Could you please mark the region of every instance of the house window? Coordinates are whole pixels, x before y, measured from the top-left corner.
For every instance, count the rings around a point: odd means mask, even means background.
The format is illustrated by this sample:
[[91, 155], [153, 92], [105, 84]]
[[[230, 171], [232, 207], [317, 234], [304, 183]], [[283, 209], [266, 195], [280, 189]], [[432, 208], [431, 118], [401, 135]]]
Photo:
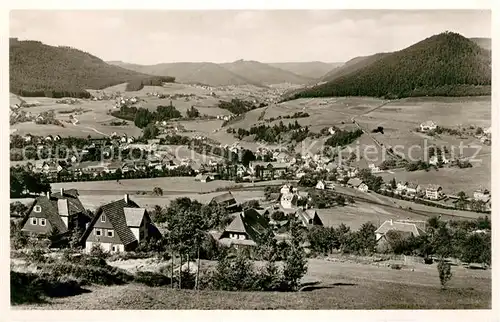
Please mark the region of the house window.
[[40, 221], [40, 225], [42, 226], [46, 226], [46, 220], [43, 218], [41, 218]]
[[34, 211], [38, 213], [41, 212], [41, 207], [38, 205], [37, 204], [34, 208]]
[[102, 232], [101, 233], [101, 229], [96, 229], [95, 232], [96, 237], [97, 236], [101, 236]]
[[103, 214], [101, 216], [101, 222], [106, 222], [106, 216], [107, 215]]
[[112, 251], [114, 252], [118, 251], [118, 247], [114, 245], [112, 247]]
[[112, 230], [107, 230], [107, 236], [110, 237], [114, 237], [114, 231]]
[[32, 226], [33, 225], [37, 225], [37, 218], [32, 218], [31, 221]]

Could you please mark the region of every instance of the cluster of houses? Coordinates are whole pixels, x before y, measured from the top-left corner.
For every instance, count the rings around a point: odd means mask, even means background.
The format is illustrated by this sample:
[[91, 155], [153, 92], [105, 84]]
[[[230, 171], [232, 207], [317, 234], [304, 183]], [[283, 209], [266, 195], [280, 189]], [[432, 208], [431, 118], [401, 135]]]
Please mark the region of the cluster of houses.
[[118, 109], [122, 107], [129, 106], [130, 106], [138, 102], [140, 98], [136, 97], [129, 97], [131, 98], [125, 97], [117, 97], [114, 105], [113, 108]]
[[140, 242], [149, 238], [162, 236], [159, 231], [152, 222], [146, 209], [139, 206], [125, 194], [123, 199], [117, 200], [99, 207], [94, 215], [89, 215], [80, 201], [78, 191], [74, 189], [66, 190], [62, 189], [55, 193], [50, 193], [37, 197], [31, 206], [21, 224], [23, 232], [29, 235], [48, 235], [54, 237], [56, 241], [75, 232], [79, 231], [81, 235], [79, 243], [89, 253], [94, 245], [98, 245], [106, 251], [115, 252], [132, 251], [138, 246]]
[[[109, 253], [134, 251], [143, 240], [161, 237], [161, 233], [152, 221], [147, 210], [136, 203], [127, 194], [121, 199], [100, 206], [94, 214], [87, 212], [80, 201], [78, 191], [74, 189], [62, 189], [58, 191], [41, 195], [35, 199], [21, 222], [22, 232], [32, 236], [43, 235], [61, 237], [68, 236], [78, 230], [80, 237], [79, 244], [89, 253], [96, 244]], [[308, 193], [302, 193], [286, 183], [281, 189], [279, 198], [275, 203], [264, 209], [249, 208], [244, 210], [234, 197], [230, 191], [215, 197], [210, 201], [210, 205], [219, 205], [225, 207], [232, 216], [232, 220], [222, 233], [211, 232], [212, 236], [221, 244], [235, 247], [252, 247], [257, 245], [258, 240], [265, 236], [271, 231], [276, 239], [285, 240], [290, 238], [278, 233], [276, 229], [284, 225], [291, 218], [297, 218], [306, 229], [315, 226], [324, 226], [323, 222], [317, 211], [307, 206], [298, 206], [299, 200], [304, 199], [307, 205]], [[425, 234], [425, 222], [421, 221], [401, 220], [390, 219], [382, 223], [375, 232], [378, 248], [382, 249], [390, 245], [395, 236], [419, 236]], [[289, 219], [279, 222], [271, 219], [271, 215], [276, 212], [283, 212]], [[477, 194], [477, 198], [485, 196]], [[52, 238], [57, 242], [60, 238]]]

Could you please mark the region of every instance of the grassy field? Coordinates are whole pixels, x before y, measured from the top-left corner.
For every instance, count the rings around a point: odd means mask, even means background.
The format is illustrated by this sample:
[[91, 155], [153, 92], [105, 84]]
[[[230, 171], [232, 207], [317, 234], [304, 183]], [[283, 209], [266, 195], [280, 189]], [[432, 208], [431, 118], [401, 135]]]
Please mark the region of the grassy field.
[[386, 183], [394, 178], [398, 181], [405, 181], [417, 183], [421, 185], [432, 184], [438, 184], [442, 186], [445, 193], [452, 194], [456, 194], [461, 191], [463, 191], [471, 197], [475, 190], [482, 187], [485, 188], [490, 189], [491, 183], [491, 160], [489, 157], [484, 159], [480, 165], [475, 165], [471, 168], [459, 169], [461, 168], [442, 168], [437, 171], [436, 170], [407, 172], [408, 171], [392, 171], [395, 173], [382, 173], [377, 175], [381, 176]]
[[311, 259], [308, 264], [308, 272], [304, 280], [320, 281], [319, 285], [303, 292], [285, 293], [203, 291], [175, 290], [161, 287], [155, 288], [134, 284], [106, 287], [88, 287], [91, 292], [72, 297], [53, 299], [44, 304], [14, 306], [13, 309], [140, 309], [484, 309], [491, 308], [491, 272], [467, 270], [461, 267], [452, 267], [453, 277], [446, 290], [441, 290], [435, 265], [412, 264], [413, 272], [407, 269], [393, 270], [385, 266], [381, 266], [316, 259]]
[[454, 127], [458, 125], [462, 125], [473, 124], [477, 126], [487, 127], [491, 125], [491, 97], [423, 97], [421, 98], [409, 98], [391, 102], [380, 108], [367, 114], [367, 116], [387, 120], [415, 122], [417, 125], [424, 121], [431, 120], [442, 126], [449, 127]]

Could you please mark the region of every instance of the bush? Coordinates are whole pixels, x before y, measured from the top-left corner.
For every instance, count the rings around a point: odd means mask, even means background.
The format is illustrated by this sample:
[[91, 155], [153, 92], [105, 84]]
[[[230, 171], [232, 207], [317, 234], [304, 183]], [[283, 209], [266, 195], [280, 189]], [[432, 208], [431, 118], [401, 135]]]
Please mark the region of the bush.
[[151, 287], [156, 287], [170, 285], [171, 283], [171, 278], [163, 274], [154, 272], [145, 271], [143, 272], [137, 272], [135, 276], [134, 277], [134, 281], [140, 283], [144, 284]]
[[402, 265], [400, 264], [391, 264], [390, 268], [393, 269], [397, 270], [401, 270], [402, 269]]
[[11, 271], [10, 273], [11, 303], [16, 304], [39, 302], [41, 302], [44, 296], [55, 297], [59, 297], [75, 295], [81, 293], [83, 283], [79, 280], [71, 276], [56, 276], [44, 273], [40, 274]]
[[451, 269], [451, 265], [443, 260], [442, 260], [438, 263], [437, 267], [439, 275], [439, 277], [442, 288], [445, 288], [447, 283], [451, 280], [452, 274]]

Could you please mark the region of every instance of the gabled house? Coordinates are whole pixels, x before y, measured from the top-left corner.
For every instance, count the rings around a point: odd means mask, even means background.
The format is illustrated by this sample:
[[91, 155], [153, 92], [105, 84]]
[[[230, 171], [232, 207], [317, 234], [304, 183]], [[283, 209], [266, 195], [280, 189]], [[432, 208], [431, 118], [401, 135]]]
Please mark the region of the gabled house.
[[219, 238], [219, 243], [231, 246], [256, 246], [260, 238], [262, 238], [270, 228], [268, 220], [255, 209], [248, 209], [237, 214], [231, 223], [226, 228]]
[[406, 189], [407, 194], [412, 195], [416, 195], [419, 191], [420, 193], [421, 189], [420, 185], [411, 182], [407, 184]]
[[323, 222], [322, 221], [318, 215], [316, 210], [312, 209], [306, 209], [308, 210], [300, 209], [299, 209], [296, 214], [297, 218], [301, 221], [303, 226], [305, 227], [309, 227], [315, 225], [323, 226]]
[[283, 208], [288, 209], [292, 209], [296, 207], [297, 207], [297, 205], [299, 198], [298, 194], [290, 191], [286, 193], [282, 193], [280, 197], [280, 204]]
[[233, 196], [231, 192], [230, 191], [228, 192], [215, 197], [211, 200], [209, 204], [212, 205], [216, 204], [225, 207], [230, 213], [233, 212], [239, 211], [239, 205], [235, 198]]
[[368, 187], [365, 183], [361, 183], [357, 188], [359, 191], [366, 192], [370, 189]]
[[391, 219], [384, 222], [375, 232], [377, 244], [377, 249], [386, 249], [391, 247], [394, 242], [398, 239], [403, 239], [407, 238], [411, 236], [417, 237], [425, 234], [425, 228], [422, 224], [426, 224], [419, 222], [395, 221]]
[[347, 185], [354, 188], [358, 188], [363, 182], [361, 179], [357, 178], [352, 178], [348, 180]]
[[316, 185], [315, 188], [319, 190], [324, 190], [325, 188], [325, 183], [321, 180], [319, 180]]
[[89, 220], [84, 207], [79, 199], [78, 191], [74, 189], [65, 190], [61, 188], [59, 192], [40, 196], [35, 199], [22, 223], [22, 231], [29, 234], [40, 235], [62, 235], [75, 230], [81, 230], [85, 229], [85, 225]]
[[95, 245], [99, 245], [104, 251], [111, 252], [121, 252], [134, 250], [143, 240], [147, 240], [151, 238], [159, 238], [161, 234], [152, 222], [145, 208], [140, 207], [125, 194], [124, 198], [104, 205], [99, 208], [86, 230], [81, 239], [81, 243], [85, 245], [85, 249], [88, 253]]

